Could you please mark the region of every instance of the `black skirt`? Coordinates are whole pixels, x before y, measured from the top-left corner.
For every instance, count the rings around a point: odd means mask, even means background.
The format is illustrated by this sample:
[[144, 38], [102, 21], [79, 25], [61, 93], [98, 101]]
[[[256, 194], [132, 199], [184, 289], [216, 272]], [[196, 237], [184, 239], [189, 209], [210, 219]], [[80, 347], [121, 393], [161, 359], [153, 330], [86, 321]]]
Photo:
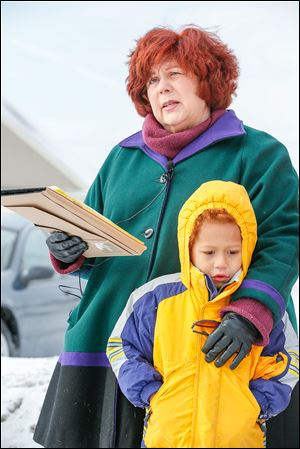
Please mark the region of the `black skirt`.
[[290, 403], [286, 410], [281, 413], [268, 421], [267, 422], [267, 435], [266, 433], [267, 448], [299, 448], [299, 381], [293, 390]]
[[101, 367], [62, 366], [58, 362], [52, 376], [33, 438], [37, 443], [47, 448], [137, 448], [141, 447], [144, 414], [144, 410], [133, 406], [121, 392], [111, 368]]

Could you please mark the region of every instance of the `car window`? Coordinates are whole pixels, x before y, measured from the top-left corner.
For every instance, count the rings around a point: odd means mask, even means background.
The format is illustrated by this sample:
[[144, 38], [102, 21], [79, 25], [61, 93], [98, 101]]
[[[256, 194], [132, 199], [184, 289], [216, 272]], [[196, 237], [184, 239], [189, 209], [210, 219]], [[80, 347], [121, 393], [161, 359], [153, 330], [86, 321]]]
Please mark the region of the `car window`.
[[24, 246], [23, 259], [23, 269], [29, 270], [32, 267], [41, 266], [52, 267], [49, 255], [49, 251], [46, 242], [46, 235], [40, 230], [34, 227], [27, 236], [26, 241]]
[[17, 234], [15, 231], [3, 228], [1, 228], [1, 271], [8, 269], [12, 258], [12, 255], [15, 243], [17, 238]]

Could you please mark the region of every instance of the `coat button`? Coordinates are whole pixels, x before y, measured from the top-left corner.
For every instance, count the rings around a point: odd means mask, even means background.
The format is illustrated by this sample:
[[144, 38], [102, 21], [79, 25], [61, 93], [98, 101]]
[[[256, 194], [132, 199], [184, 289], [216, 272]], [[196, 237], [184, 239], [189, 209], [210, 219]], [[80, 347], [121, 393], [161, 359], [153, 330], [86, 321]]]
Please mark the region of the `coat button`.
[[165, 173], [161, 175], [160, 178], [160, 183], [161, 183], [165, 184], [166, 182], [166, 174]]
[[151, 238], [154, 232], [155, 231], [151, 228], [149, 228], [145, 230], [144, 235], [146, 239], [147, 239]]

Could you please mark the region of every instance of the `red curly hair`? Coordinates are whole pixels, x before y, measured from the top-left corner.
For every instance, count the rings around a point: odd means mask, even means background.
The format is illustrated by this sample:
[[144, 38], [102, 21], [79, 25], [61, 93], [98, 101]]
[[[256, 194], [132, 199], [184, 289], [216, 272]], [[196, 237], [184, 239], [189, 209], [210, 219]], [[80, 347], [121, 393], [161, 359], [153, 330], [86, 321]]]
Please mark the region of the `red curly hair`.
[[198, 216], [195, 221], [193, 229], [191, 235], [189, 239], [189, 247], [190, 253], [193, 246], [198, 236], [200, 229], [202, 225], [205, 221], [225, 223], [232, 223], [237, 225], [236, 221], [233, 216], [228, 213], [226, 209], [222, 208], [216, 208], [212, 209], [207, 209], [203, 211], [203, 213]]
[[155, 27], [137, 41], [136, 48], [130, 53], [128, 62], [129, 72], [127, 80], [127, 91], [132, 100], [139, 115], [144, 117], [152, 111], [146, 93], [146, 85], [150, 77], [152, 67], [169, 59], [175, 59], [182, 68], [188, 73], [195, 75], [199, 81], [198, 96], [204, 100], [212, 112], [218, 109], [225, 109], [230, 105], [237, 86], [237, 80], [239, 73], [238, 63], [234, 54], [220, 39], [216, 34], [207, 31], [195, 25], [183, 27], [178, 33], [167, 27]]

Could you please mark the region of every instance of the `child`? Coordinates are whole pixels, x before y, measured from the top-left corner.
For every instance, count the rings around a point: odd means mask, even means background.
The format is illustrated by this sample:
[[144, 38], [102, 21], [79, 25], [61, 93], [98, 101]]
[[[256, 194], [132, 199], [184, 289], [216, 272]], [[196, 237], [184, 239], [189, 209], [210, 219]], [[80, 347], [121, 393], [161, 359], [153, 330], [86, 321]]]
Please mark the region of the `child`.
[[231, 296], [241, 283], [247, 272], [256, 243], [256, 219], [247, 193], [242, 186], [231, 182], [211, 181], [202, 185], [184, 204], [179, 215], [178, 238], [181, 267], [181, 272], [160, 277], [149, 282], [133, 292], [108, 341], [107, 354], [122, 391], [135, 406], [147, 408], [142, 447], [243, 448], [264, 447], [264, 436], [263, 421], [279, 413], [287, 407], [292, 389], [297, 381], [297, 367], [290, 360], [296, 358], [297, 338], [286, 313], [271, 333], [269, 343], [266, 347], [249, 345], [245, 350], [250, 352], [235, 369], [231, 369], [236, 361], [233, 356], [218, 368], [212, 363], [206, 363], [203, 345], [209, 334], [221, 323], [221, 313], [226, 313], [224, 320], [233, 313], [223, 309], [229, 305]]

